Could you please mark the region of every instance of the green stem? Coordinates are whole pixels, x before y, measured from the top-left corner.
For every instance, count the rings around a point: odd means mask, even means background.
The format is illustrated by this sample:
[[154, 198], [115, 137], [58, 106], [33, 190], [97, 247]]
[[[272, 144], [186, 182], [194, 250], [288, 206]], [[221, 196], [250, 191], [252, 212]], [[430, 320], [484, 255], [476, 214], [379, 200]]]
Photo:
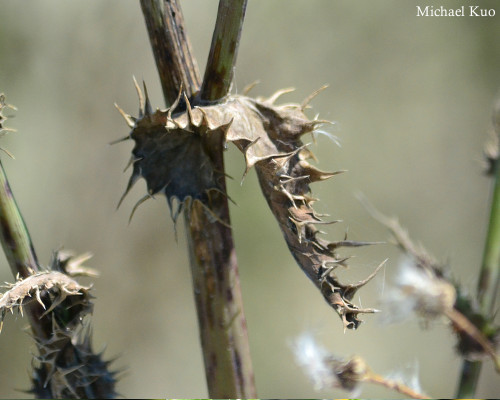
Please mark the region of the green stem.
[[240, 40], [243, 23], [247, 4], [247, 0], [220, 0], [216, 24], [214, 31], [210, 50], [201, 91], [201, 100], [216, 101], [226, 96], [229, 92], [233, 78], [233, 72]]
[[[1, 161], [0, 162], [0, 239], [5, 254], [14, 277], [26, 278], [39, 270], [38, 262], [30, 236], [18, 207], [11, 189]], [[30, 302], [24, 308], [29, 320], [34, 335], [39, 338], [48, 339], [51, 335], [50, 319], [42, 317], [45, 311], [38, 302]]]
[[[500, 160], [497, 159], [494, 166], [494, 183], [490, 214], [489, 224], [483, 256], [482, 264], [478, 283], [477, 296], [481, 313], [485, 316], [494, 319], [494, 313], [495, 301], [500, 283]], [[472, 361], [464, 360], [462, 367], [461, 376], [457, 392], [457, 398], [474, 398], [479, 378], [482, 365], [482, 361]], [[500, 136], [500, 108], [498, 105], [494, 117], [494, 122], [496, 134]]]
[[457, 391], [456, 398], [474, 398], [478, 383], [481, 369], [482, 365], [482, 361], [470, 361], [464, 360], [462, 367], [461, 376], [458, 389]]

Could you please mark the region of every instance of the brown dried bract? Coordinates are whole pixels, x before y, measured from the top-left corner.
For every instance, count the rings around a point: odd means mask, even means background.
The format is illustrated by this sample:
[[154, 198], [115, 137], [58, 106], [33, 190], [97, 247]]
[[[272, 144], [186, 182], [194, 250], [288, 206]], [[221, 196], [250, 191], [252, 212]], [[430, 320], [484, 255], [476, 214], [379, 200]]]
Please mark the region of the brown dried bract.
[[22, 315], [23, 306], [28, 301], [36, 299], [45, 310], [46, 306], [41, 298], [41, 292], [47, 290], [53, 293], [54, 297], [49, 308], [45, 313], [46, 314], [52, 311], [56, 306], [60, 304], [69, 296], [84, 296], [83, 302], [87, 301], [85, 298], [90, 287], [81, 286], [74, 280], [62, 273], [54, 271], [48, 271], [32, 275], [22, 280], [18, 280], [15, 284], [11, 284], [7, 285], [8, 290], [0, 296], [0, 332], [5, 315], [7, 311], [12, 311], [16, 307]]
[[136, 83], [141, 105], [138, 118], [133, 118], [118, 108], [132, 130], [128, 136], [120, 140], [132, 139], [135, 143], [131, 160], [133, 172], [124, 196], [140, 176], [146, 179], [149, 195], [164, 193], [170, 206], [175, 197], [181, 205], [173, 213], [175, 219], [187, 199], [202, 203], [210, 213], [210, 194], [214, 191], [221, 192], [223, 172], [215, 170], [211, 152], [221, 141], [234, 143], [244, 155], [246, 163], [245, 175], [251, 167], [255, 167], [263, 193], [282, 231], [291, 253], [306, 274], [320, 290], [326, 300], [341, 316], [345, 328], [356, 329], [361, 321], [357, 315], [361, 313], [374, 313], [374, 309], [361, 309], [351, 302], [355, 292], [373, 277], [374, 273], [364, 280], [355, 284], [342, 284], [334, 273], [336, 266], [346, 266], [346, 258], [341, 258], [335, 253], [338, 248], [364, 245], [368, 243], [345, 240], [331, 243], [318, 237], [316, 225], [330, 223], [322, 220], [312, 207], [312, 203], [317, 200], [310, 196], [310, 183], [327, 179], [343, 171], [325, 172], [314, 167], [308, 162], [313, 156], [301, 139], [304, 134], [310, 133], [329, 121], [311, 120], [304, 114], [304, 110], [315, 93], [301, 104], [273, 105], [277, 98], [288, 90], [279, 91], [268, 99], [255, 99], [238, 95], [228, 96], [222, 104], [193, 106], [184, 95], [185, 110], [177, 109], [182, 96], [168, 109], [152, 111], [148, 98], [144, 96]]

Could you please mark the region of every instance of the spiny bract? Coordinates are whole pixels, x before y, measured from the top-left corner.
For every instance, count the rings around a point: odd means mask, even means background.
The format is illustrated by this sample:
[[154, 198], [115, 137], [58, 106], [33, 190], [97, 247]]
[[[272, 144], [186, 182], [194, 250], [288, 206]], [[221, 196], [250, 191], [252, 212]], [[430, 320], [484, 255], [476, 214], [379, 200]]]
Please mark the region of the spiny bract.
[[[141, 175], [147, 182], [148, 194], [136, 204], [135, 208], [153, 194], [164, 193], [172, 210], [173, 199], [178, 199], [179, 207], [171, 212], [175, 221], [184, 204], [193, 204], [189, 200], [201, 202], [210, 214], [210, 193], [222, 191], [224, 172], [215, 169], [212, 150], [220, 148], [220, 143], [233, 142], [244, 155], [246, 164], [245, 175], [251, 167], [255, 167], [263, 193], [278, 222], [291, 253], [306, 274], [320, 290], [326, 300], [341, 317], [345, 328], [356, 329], [361, 321], [357, 315], [361, 313], [373, 313], [374, 309], [360, 309], [351, 302], [355, 292], [373, 277], [376, 271], [366, 279], [355, 284], [341, 284], [334, 273], [336, 266], [345, 266], [347, 258], [339, 258], [335, 251], [340, 247], [362, 246], [369, 243], [344, 240], [330, 243], [318, 237], [321, 232], [314, 225], [327, 223], [312, 209], [312, 203], [317, 200], [310, 195], [309, 183], [327, 179], [343, 171], [325, 172], [317, 169], [307, 161], [314, 156], [300, 140], [304, 134], [311, 133], [329, 121], [311, 120], [303, 113], [308, 103], [319, 91], [310, 96], [301, 104], [273, 105], [278, 97], [290, 90], [282, 90], [267, 99], [255, 99], [242, 95], [230, 95], [221, 104], [192, 106], [182, 90], [174, 104], [166, 110], [152, 110], [146, 91], [145, 97], [135, 81], [140, 101], [139, 115], [136, 119], [117, 107], [131, 129], [131, 133], [119, 141], [132, 139], [135, 143], [130, 162], [134, 168], [124, 196]], [[183, 96], [185, 109], [176, 110]], [[214, 220], [221, 222], [215, 214]]]

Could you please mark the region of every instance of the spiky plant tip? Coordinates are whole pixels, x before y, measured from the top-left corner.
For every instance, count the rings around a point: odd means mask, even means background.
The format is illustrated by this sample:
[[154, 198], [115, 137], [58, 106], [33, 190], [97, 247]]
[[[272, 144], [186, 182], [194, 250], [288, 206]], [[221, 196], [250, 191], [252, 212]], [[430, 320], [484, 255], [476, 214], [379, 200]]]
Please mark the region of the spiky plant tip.
[[13, 129], [5, 128], [4, 124], [8, 117], [3, 114], [3, 113], [5, 109], [17, 110], [18, 109], [14, 106], [10, 104], [6, 103], [6, 96], [2, 93], [0, 93], [0, 135], [2, 135], [7, 132], [10, 131], [14, 131]]
[[39, 355], [35, 356], [32, 363], [32, 387], [30, 391], [38, 398], [114, 398], [118, 396], [115, 390], [117, 371], [110, 371], [110, 365], [112, 361], [104, 360], [102, 353], [95, 353], [92, 349], [90, 322], [85, 322], [76, 330], [69, 331], [58, 325], [54, 318], [52, 322], [53, 336], [48, 340], [36, 339]]
[[7, 291], [0, 296], [0, 309], [1, 313], [0, 322], [2, 322], [7, 312], [12, 312], [17, 309], [22, 315], [23, 308], [28, 302], [37, 301], [45, 311], [44, 315], [48, 314], [69, 297], [75, 296], [79, 297], [77, 303], [83, 305], [83, 310], [88, 310], [89, 303], [86, 297], [90, 287], [82, 286], [66, 275], [60, 272], [54, 271], [44, 271], [32, 275], [24, 279], [17, 280], [16, 283], [7, 285]]
[[95, 276], [96, 271], [82, 265], [91, 257], [89, 252], [76, 257], [70, 252], [59, 251], [54, 253], [49, 269], [37, 272], [23, 279], [19, 277], [15, 283], [6, 285], [7, 291], [0, 296], [0, 331], [6, 314], [16, 310], [23, 316], [23, 308], [32, 302], [38, 302], [44, 311], [40, 316], [40, 322], [47, 330], [45, 336], [32, 332], [38, 352], [33, 361], [32, 384], [31, 392], [39, 398], [115, 398], [115, 372], [109, 372], [109, 362], [103, 360], [102, 354], [92, 352], [90, 323], [89, 319], [93, 309], [90, 292], [91, 286], [83, 286], [71, 277], [77, 275]]
[[[223, 171], [216, 170], [213, 160], [214, 156], [209, 152], [210, 142], [224, 137], [231, 122], [215, 126], [211, 125], [203, 112], [198, 109], [192, 109], [189, 101], [183, 92], [179, 92], [178, 98], [169, 109], [152, 111], [147, 91], [143, 92], [136, 83], [140, 105], [138, 118], [134, 118], [120, 110], [120, 112], [132, 130], [127, 138], [133, 139], [135, 144], [129, 164], [134, 168], [125, 192], [119, 204], [141, 176], [146, 180], [148, 194], [141, 199], [133, 208], [132, 215], [139, 205], [153, 196], [160, 193], [165, 195], [171, 211], [172, 218], [176, 220], [186, 202], [192, 203], [198, 201], [205, 205], [209, 204], [214, 192], [224, 193], [223, 182]], [[171, 116], [179, 105], [182, 96], [187, 106], [186, 111], [175, 117]]]

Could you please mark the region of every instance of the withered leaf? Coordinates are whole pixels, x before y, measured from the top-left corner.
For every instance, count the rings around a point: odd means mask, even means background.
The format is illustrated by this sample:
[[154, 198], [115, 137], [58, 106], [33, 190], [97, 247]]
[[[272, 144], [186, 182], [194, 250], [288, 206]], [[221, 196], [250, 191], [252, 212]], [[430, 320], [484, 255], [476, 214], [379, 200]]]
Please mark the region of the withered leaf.
[[132, 184], [140, 177], [145, 178], [150, 194], [164, 193], [170, 205], [173, 198], [177, 198], [182, 204], [189, 198], [200, 202], [209, 210], [209, 192], [221, 190], [220, 180], [224, 172], [215, 170], [211, 152], [221, 140], [234, 143], [244, 155], [246, 163], [246, 173], [250, 168], [255, 167], [263, 194], [281, 229], [292, 255], [306, 274], [320, 290], [326, 300], [342, 318], [345, 328], [356, 329], [361, 321], [357, 314], [376, 312], [372, 309], [361, 309], [350, 302], [356, 291], [370, 279], [353, 284], [342, 284], [333, 272], [338, 265], [345, 265], [347, 258], [340, 258], [334, 251], [341, 246], [350, 247], [368, 244], [363, 242], [343, 241], [330, 243], [317, 237], [319, 232], [315, 225], [333, 222], [323, 221], [311, 206], [315, 199], [310, 196], [310, 183], [327, 179], [343, 171], [325, 172], [315, 168], [307, 161], [314, 156], [301, 141], [301, 137], [328, 121], [311, 120], [303, 113], [309, 98], [301, 105], [295, 104], [275, 106], [274, 101], [285, 91], [279, 92], [268, 99], [254, 99], [239, 95], [228, 96], [222, 104], [193, 106], [185, 99], [188, 109], [176, 111], [178, 100], [170, 109], [153, 111], [144, 106], [149, 103], [138, 89], [141, 102], [139, 118], [134, 118], [120, 111], [132, 129], [129, 136], [135, 143], [132, 161], [134, 168], [127, 192]]

